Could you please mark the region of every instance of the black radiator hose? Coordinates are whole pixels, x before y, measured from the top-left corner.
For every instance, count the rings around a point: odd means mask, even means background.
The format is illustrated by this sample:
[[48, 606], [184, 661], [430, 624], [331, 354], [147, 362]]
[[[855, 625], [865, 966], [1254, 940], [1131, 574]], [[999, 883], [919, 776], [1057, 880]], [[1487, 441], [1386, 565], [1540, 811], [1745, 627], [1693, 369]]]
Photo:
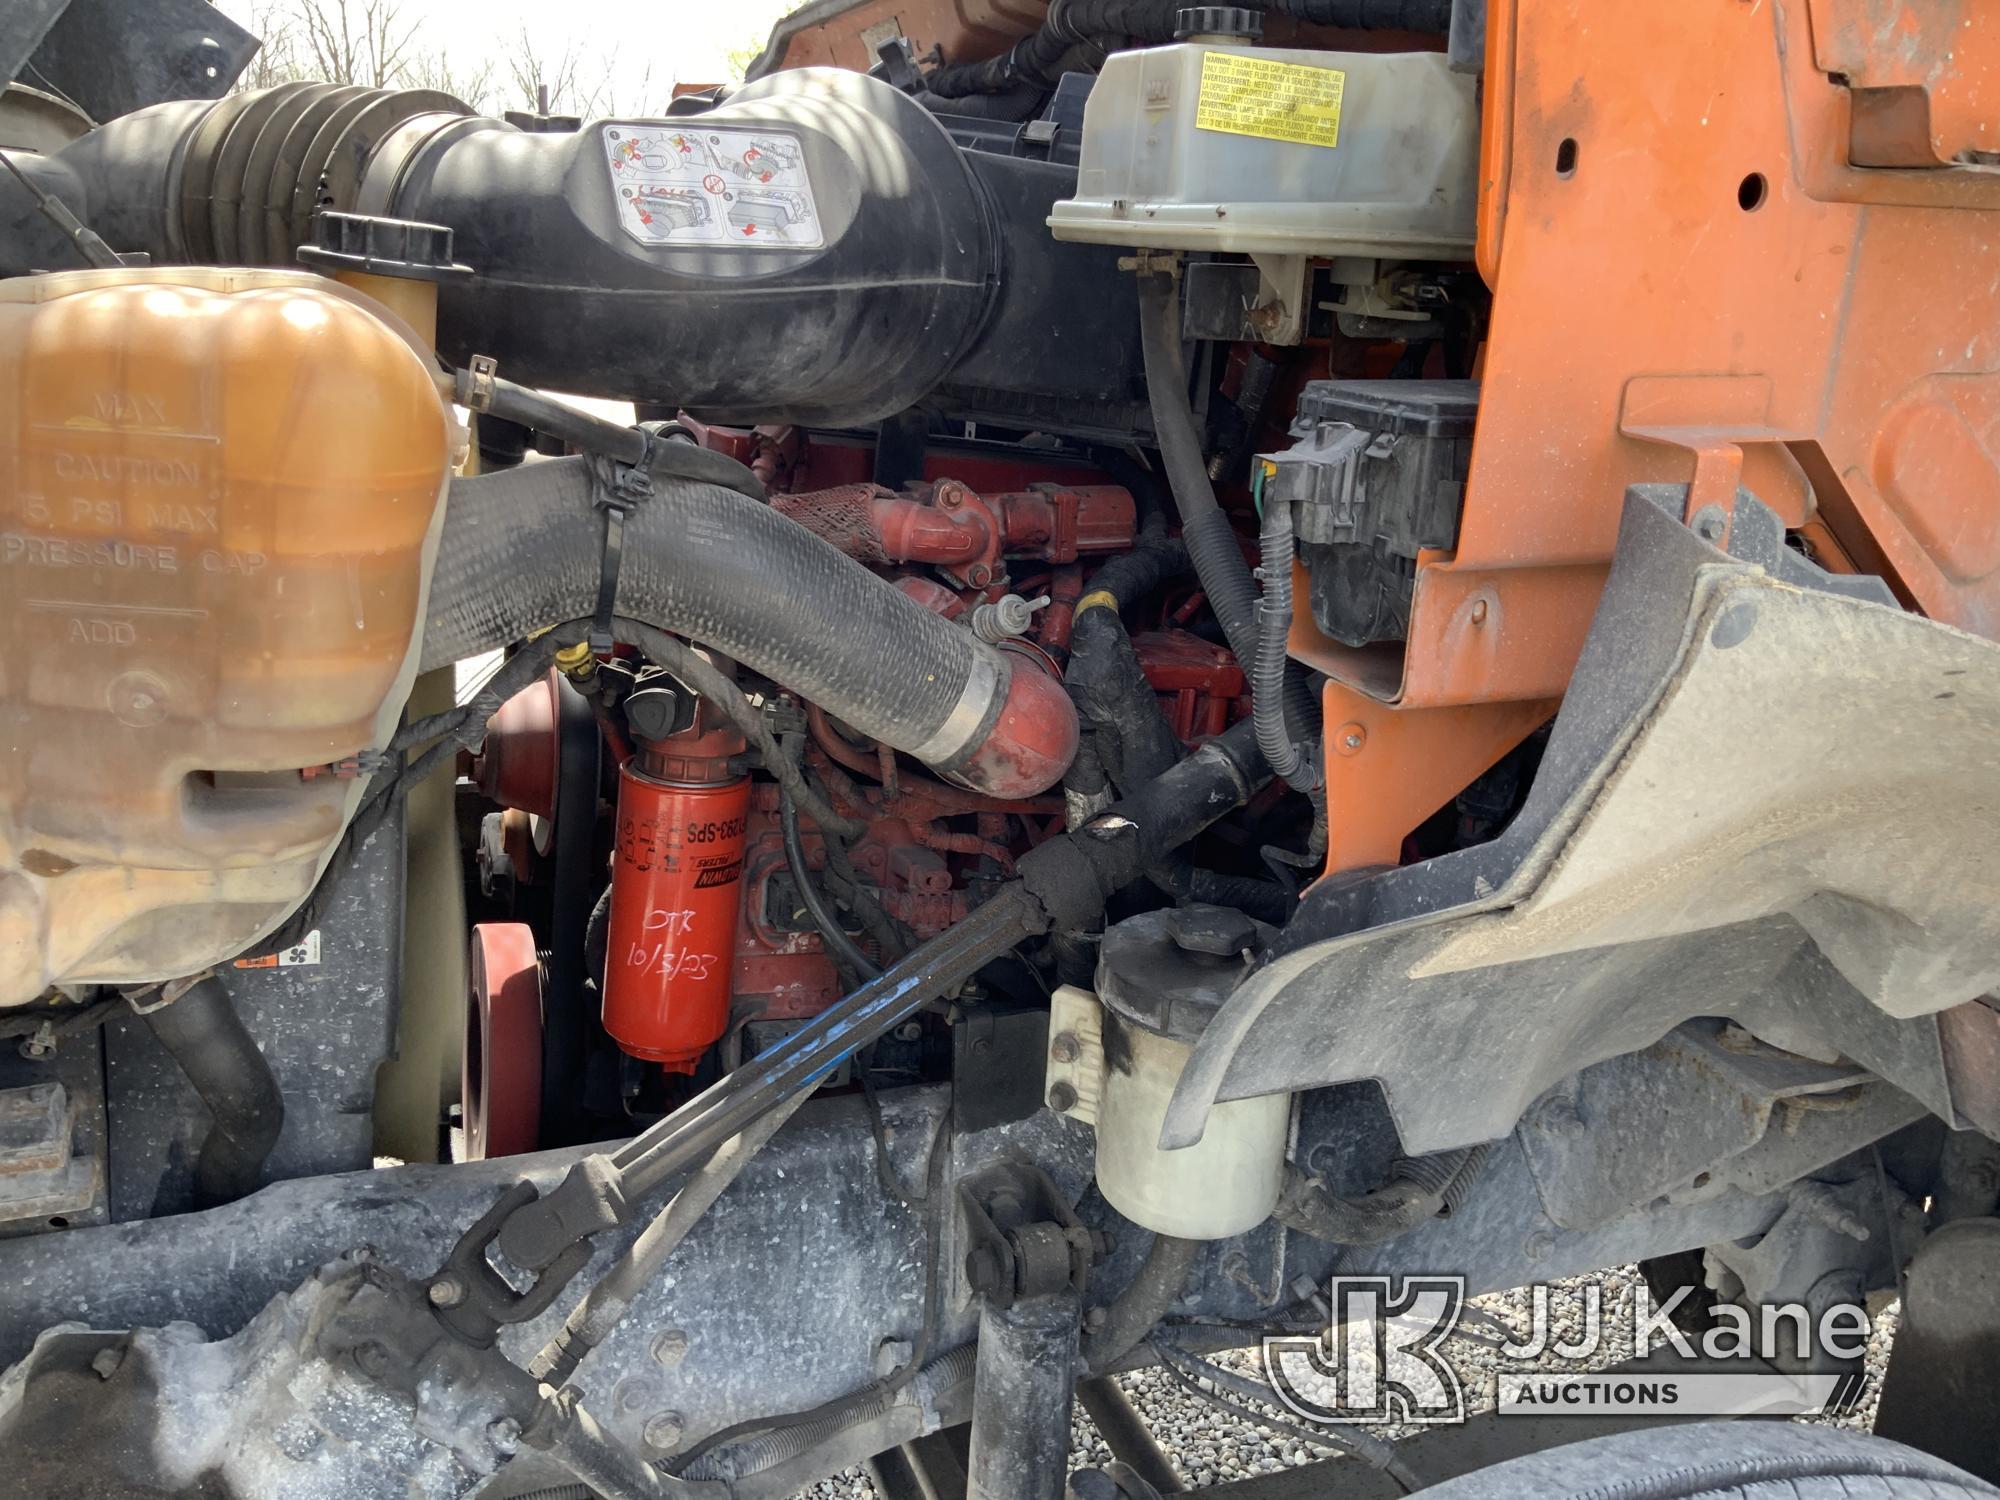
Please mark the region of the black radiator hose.
[[[1064, 787], [1077, 805], [1102, 803], [1165, 772], [1185, 751], [1165, 717], [1120, 616], [1121, 608], [1188, 570], [1190, 563], [1184, 544], [1156, 529], [1143, 533], [1135, 549], [1112, 560], [1095, 574], [1075, 616], [1065, 684], [1077, 707], [1083, 740], [1093, 753], [1079, 756]], [[1269, 881], [1196, 867], [1185, 851], [1176, 851], [1148, 876], [1175, 899], [1241, 908], [1262, 921], [1283, 926], [1297, 905], [1289, 891]]]
[[[1060, 684], [1024, 659], [1000, 651], [924, 607], [790, 519], [734, 490], [662, 478], [624, 521], [617, 612], [711, 646], [803, 696], [864, 733], [906, 751], [963, 785], [999, 797], [1031, 797], [1058, 781], [1075, 753], [1076, 713]], [[599, 587], [604, 531], [591, 460], [567, 457], [453, 482], [430, 591], [422, 661], [424, 671], [527, 638], [554, 623], [592, 615]]]
[[259, 1186], [262, 1170], [281, 1133], [285, 1114], [283, 1096], [272, 1070], [237, 1013], [226, 989], [213, 976], [200, 980], [172, 1003], [143, 1013], [156, 1039], [178, 1064], [213, 1117], [213, 1124], [199, 1151], [195, 1169], [196, 1206], [211, 1207], [243, 1197]]

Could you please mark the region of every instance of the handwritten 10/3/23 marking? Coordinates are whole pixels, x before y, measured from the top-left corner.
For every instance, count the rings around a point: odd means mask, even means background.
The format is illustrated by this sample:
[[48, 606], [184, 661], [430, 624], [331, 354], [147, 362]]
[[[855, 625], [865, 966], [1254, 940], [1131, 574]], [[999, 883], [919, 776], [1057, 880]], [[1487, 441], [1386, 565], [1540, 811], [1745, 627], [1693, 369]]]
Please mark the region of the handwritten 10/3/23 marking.
[[648, 976], [669, 979], [705, 980], [713, 976], [722, 960], [717, 954], [683, 951], [680, 944], [691, 934], [697, 914], [693, 909], [649, 910], [642, 925], [646, 939], [632, 943], [626, 956], [626, 967]]

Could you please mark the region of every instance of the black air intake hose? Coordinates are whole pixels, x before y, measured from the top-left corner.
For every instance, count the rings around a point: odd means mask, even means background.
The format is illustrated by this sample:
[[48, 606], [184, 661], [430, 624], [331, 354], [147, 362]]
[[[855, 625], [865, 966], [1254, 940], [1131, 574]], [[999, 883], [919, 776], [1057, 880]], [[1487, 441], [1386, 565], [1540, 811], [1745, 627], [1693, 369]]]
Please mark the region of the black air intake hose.
[[[592, 122], [572, 132], [523, 132], [433, 90], [361, 90], [314, 82], [159, 106], [113, 120], [48, 156], [11, 152], [8, 158], [122, 252], [149, 252], [156, 264], [291, 265], [324, 211], [408, 220], [446, 230], [426, 251], [473, 272], [439, 281], [435, 345], [454, 366], [490, 355], [506, 377], [532, 387], [682, 409], [711, 421], [854, 427], [897, 414], [932, 395], [963, 415], [1071, 410], [1121, 386], [1135, 353], [1115, 247], [1053, 243], [1043, 225], [1051, 204], [1073, 190], [1074, 174], [1061, 165], [960, 148], [937, 115], [884, 81], [845, 69], [809, 68], [770, 74], [699, 114]], [[11, 173], [0, 171], [0, 276], [78, 264], [77, 251]]]
[[[836, 717], [982, 792], [1001, 797], [1032, 796], [1057, 781], [1076, 749], [1075, 709], [1054, 679], [931, 612], [796, 523], [736, 491], [680, 480], [661, 480], [625, 520], [617, 611], [713, 647], [800, 694]], [[422, 662], [423, 671], [527, 638], [550, 624], [592, 615], [599, 586], [604, 530], [590, 460], [568, 457], [453, 483], [431, 587]]]

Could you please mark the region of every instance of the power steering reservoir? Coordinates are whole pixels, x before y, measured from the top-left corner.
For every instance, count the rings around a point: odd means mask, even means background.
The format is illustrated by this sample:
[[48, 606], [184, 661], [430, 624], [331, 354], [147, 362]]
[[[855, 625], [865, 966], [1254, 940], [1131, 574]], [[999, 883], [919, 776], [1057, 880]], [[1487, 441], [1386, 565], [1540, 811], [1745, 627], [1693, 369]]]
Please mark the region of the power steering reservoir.
[[1101, 1069], [1084, 1091], [1094, 1096], [1097, 1183], [1106, 1201], [1131, 1221], [1162, 1234], [1203, 1241], [1246, 1233], [1269, 1217], [1281, 1189], [1292, 1097], [1281, 1093], [1216, 1104], [1199, 1143], [1182, 1149], [1161, 1150], [1159, 1140], [1168, 1105], [1195, 1043], [1245, 972], [1250, 952], [1268, 942], [1271, 931], [1232, 909], [1192, 904], [1172, 910], [1140, 914], [1107, 927], [1100, 945], [1097, 985]]
[[370, 751], [386, 745], [412, 682], [444, 487], [462, 439], [415, 336], [375, 303], [313, 275], [272, 271], [124, 268], [0, 281], [0, 932], [0, 1005], [24, 1003], [61, 981], [131, 982], [178, 977], [230, 959], [274, 929], [310, 892], [366, 787]]

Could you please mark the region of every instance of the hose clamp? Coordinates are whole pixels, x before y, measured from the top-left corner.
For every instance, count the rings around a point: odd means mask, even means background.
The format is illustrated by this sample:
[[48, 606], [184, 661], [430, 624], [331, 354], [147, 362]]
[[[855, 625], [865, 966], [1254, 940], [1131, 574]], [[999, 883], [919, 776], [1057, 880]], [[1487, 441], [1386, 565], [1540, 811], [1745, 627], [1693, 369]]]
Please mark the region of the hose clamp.
[[495, 395], [497, 376], [497, 360], [489, 355], [475, 355], [470, 358], [460, 394], [461, 403], [471, 412], [480, 413], [490, 410]]
[[968, 749], [995, 715], [996, 700], [1003, 697], [1006, 688], [1000, 669], [1002, 660], [997, 651], [987, 648], [974, 653], [963, 689], [950, 711], [932, 734], [920, 744], [907, 748], [914, 757], [934, 766], [948, 763]]

